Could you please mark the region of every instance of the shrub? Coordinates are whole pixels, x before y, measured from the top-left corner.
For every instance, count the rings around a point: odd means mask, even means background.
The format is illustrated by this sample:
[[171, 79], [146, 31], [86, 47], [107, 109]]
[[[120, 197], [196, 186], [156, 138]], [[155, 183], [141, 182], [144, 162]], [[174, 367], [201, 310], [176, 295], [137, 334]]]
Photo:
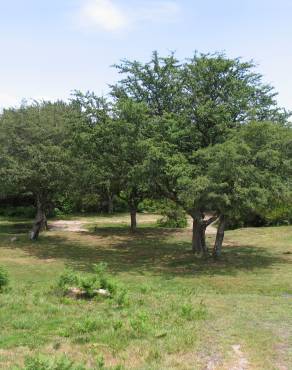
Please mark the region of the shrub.
[[[70, 288], [79, 288], [83, 292], [85, 297], [90, 298], [94, 297], [96, 294], [96, 290], [100, 289], [104, 289], [109, 292], [111, 297], [117, 296], [118, 302], [122, 303], [125, 299], [126, 293], [123, 293], [123, 288], [119, 287], [117, 283], [110, 275], [106, 273], [107, 266], [104, 262], [94, 266], [94, 272], [89, 274], [78, 273], [70, 269], [65, 270], [60, 276], [57, 285], [61, 292], [64, 294], [68, 293]], [[120, 293], [117, 295], [118, 291]]]
[[58, 286], [61, 290], [67, 291], [68, 288], [74, 286], [78, 286], [79, 284], [79, 279], [78, 275], [74, 271], [70, 269], [66, 269], [59, 277]]
[[156, 200], [146, 199], [139, 203], [138, 207], [138, 211], [141, 212], [160, 213], [162, 209], [164, 204], [163, 201], [159, 200]]
[[187, 217], [185, 212], [182, 208], [171, 202], [166, 202], [164, 206], [161, 211], [161, 213], [163, 217], [159, 220], [157, 222], [160, 227], [173, 228], [185, 228], [187, 225]]
[[292, 224], [292, 210], [291, 203], [289, 204], [282, 204], [277, 206], [271, 210], [267, 212], [264, 216], [267, 224], [270, 225], [287, 225]]
[[0, 292], [2, 292], [4, 287], [8, 285], [9, 281], [7, 272], [6, 271], [5, 269], [0, 266]]
[[29, 218], [33, 218], [35, 215], [35, 207], [31, 206], [16, 206], [14, 207], [10, 207], [0, 208], [0, 215], [7, 217], [16, 217]]

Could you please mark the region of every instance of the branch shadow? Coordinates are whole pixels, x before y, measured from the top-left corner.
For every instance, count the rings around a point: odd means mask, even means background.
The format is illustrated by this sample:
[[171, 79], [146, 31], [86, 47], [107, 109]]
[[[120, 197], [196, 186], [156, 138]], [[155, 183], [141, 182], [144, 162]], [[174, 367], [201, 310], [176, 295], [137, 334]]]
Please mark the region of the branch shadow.
[[94, 263], [106, 262], [113, 273], [124, 272], [143, 275], [149, 271], [153, 275], [162, 275], [168, 278], [176, 276], [193, 276], [236, 275], [240, 270], [249, 271], [268, 268], [275, 264], [292, 264], [288, 259], [280, 255], [271, 254], [268, 249], [256, 246], [235, 245], [229, 246], [225, 245], [222, 258], [217, 261], [210, 259], [205, 260], [194, 255], [190, 249], [190, 243], [186, 239], [189, 234], [184, 230], [180, 231], [167, 229], [145, 228], [139, 230], [134, 234], [130, 233], [128, 229], [118, 227], [98, 228], [94, 233], [88, 232], [70, 233], [66, 232], [53, 234], [49, 232], [42, 236], [38, 242], [29, 242], [22, 237], [23, 242], [14, 244], [14, 248], [20, 248], [29, 254], [40, 259], [51, 259], [62, 260], [68, 267], [85, 271], [91, 271]]

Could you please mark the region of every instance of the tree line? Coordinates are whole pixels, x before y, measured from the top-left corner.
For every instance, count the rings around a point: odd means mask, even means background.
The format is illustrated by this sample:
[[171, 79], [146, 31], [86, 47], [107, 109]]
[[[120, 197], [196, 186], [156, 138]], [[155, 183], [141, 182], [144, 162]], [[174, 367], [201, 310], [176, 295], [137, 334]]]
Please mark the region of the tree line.
[[0, 199], [17, 194], [30, 194], [36, 207], [36, 217], [30, 237], [37, 240], [40, 230], [46, 227], [46, 215], [60, 194], [76, 193], [105, 195], [111, 212], [114, 198], [118, 197], [127, 204], [131, 218], [131, 231], [135, 231], [137, 224], [136, 216], [139, 204], [145, 199], [168, 199], [184, 210], [193, 220], [192, 250], [196, 253], [209, 254], [205, 236], [206, 227], [217, 219], [218, 225], [216, 238], [213, 248], [213, 256], [220, 256], [226, 223], [237, 217], [247, 215], [255, 210], [268, 209], [279, 203], [291, 202], [292, 185], [292, 133], [288, 112], [278, 107], [274, 88], [264, 83], [261, 75], [255, 72], [255, 65], [238, 58], [232, 59], [221, 53], [209, 54], [195, 53], [192, 58], [182, 62], [176, 59], [174, 54], [162, 58], [155, 51], [148, 63], [124, 60], [116, 67], [122, 78], [110, 88], [110, 94], [105, 98], [90, 92], [75, 91], [69, 101], [23, 103], [21, 107], [4, 109], [0, 117]]

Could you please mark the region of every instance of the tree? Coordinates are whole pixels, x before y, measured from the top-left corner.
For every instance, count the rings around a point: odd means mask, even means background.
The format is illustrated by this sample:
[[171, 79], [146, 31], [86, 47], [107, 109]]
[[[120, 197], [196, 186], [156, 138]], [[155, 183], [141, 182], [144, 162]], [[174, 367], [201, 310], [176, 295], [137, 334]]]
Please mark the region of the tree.
[[[207, 211], [212, 211], [202, 203], [198, 202], [198, 198], [204, 199], [196, 195], [202, 185], [198, 182], [195, 197], [184, 202], [178, 194], [191, 184], [186, 181], [187, 173], [192, 166], [192, 159], [195, 151], [223, 142], [228, 138], [230, 131], [237, 130], [242, 126], [255, 119], [259, 121], [268, 120], [286, 122], [288, 114], [277, 107], [274, 91], [272, 87], [262, 82], [262, 76], [254, 72], [254, 64], [250, 62], [245, 62], [240, 59], [231, 59], [220, 53], [210, 54], [195, 54], [191, 60], [181, 64], [177, 61], [169, 63], [167, 58], [159, 58], [156, 52], [150, 62], [145, 64], [134, 62], [125, 61], [118, 67], [120, 72], [127, 76], [115, 86], [115, 91], [131, 97], [135, 100], [144, 102], [152, 112], [152, 148], [149, 161], [152, 179], [159, 191], [182, 206], [193, 218], [194, 235], [193, 240], [193, 250], [200, 253], [204, 247], [204, 230], [209, 222], [204, 218]], [[165, 82], [172, 93], [167, 100], [163, 92], [160, 101], [157, 97], [160, 91], [161, 81]], [[165, 74], [165, 68], [169, 73]]]
[[[99, 194], [101, 198], [106, 199], [108, 213], [112, 214], [114, 210], [113, 200], [119, 191], [119, 183], [116, 168], [110, 168], [106, 166], [101, 154], [101, 146], [98, 139], [110, 120], [111, 122], [112, 106], [104, 97], [99, 97], [92, 92], [83, 93], [79, 91], [75, 91], [71, 102], [74, 108], [74, 115], [71, 116], [71, 124], [74, 132], [71, 147], [74, 155], [80, 159], [75, 164], [76, 171], [80, 174], [75, 180], [75, 187], [90, 194]], [[117, 157], [115, 162], [119, 163]], [[110, 141], [110, 137], [106, 138]]]
[[241, 217], [254, 211], [267, 209], [272, 201], [282, 201], [292, 192], [292, 128], [269, 122], [253, 122], [244, 126], [223, 143], [208, 147], [200, 150], [194, 154], [194, 165], [195, 173], [194, 177], [204, 179], [203, 199], [197, 201], [204, 201], [206, 206], [217, 214], [219, 219], [217, 233], [213, 251], [214, 257], [220, 257], [226, 222], [235, 217]]
[[[120, 99], [117, 103], [115, 113], [116, 118], [113, 122], [112, 132], [111, 137], [117, 139], [115, 148], [118, 152], [119, 165], [122, 169], [120, 180], [120, 188], [119, 197], [127, 203], [130, 211], [131, 221], [131, 231], [134, 232], [137, 226], [137, 221], [136, 217], [139, 203], [149, 194], [149, 187], [147, 175], [144, 164], [145, 159], [147, 155], [147, 146], [146, 144], [149, 118], [147, 109], [143, 103], [137, 103], [132, 100], [128, 99]], [[108, 159], [108, 151], [105, 152]], [[116, 153], [112, 153], [114, 157]]]
[[75, 140], [77, 151], [83, 159], [83, 175], [86, 179], [86, 189], [100, 194], [106, 193], [109, 200], [110, 211], [112, 211], [112, 201], [115, 195], [127, 203], [131, 218], [131, 230], [135, 231], [137, 224], [136, 216], [138, 205], [148, 192], [143, 165], [146, 155], [146, 146], [144, 142], [146, 138], [147, 124], [149, 115], [144, 103], [138, 103], [128, 98], [120, 98], [110, 104], [103, 99], [96, 96], [92, 93], [83, 94], [79, 92], [75, 95], [73, 103], [79, 107], [80, 116], [77, 122]]
[[47, 102], [37, 103], [30, 105], [23, 104], [19, 109], [12, 109], [4, 110], [0, 120], [0, 136], [2, 151], [8, 164], [4, 170], [3, 170], [7, 183], [13, 184], [14, 191], [18, 193], [29, 193], [33, 195], [37, 211], [35, 221], [31, 233], [31, 240], [37, 240], [40, 230], [46, 227], [46, 212], [51, 206], [56, 194], [62, 190], [69, 179], [70, 167], [70, 159], [65, 145], [68, 132], [65, 127], [66, 117], [68, 110], [68, 105], [60, 101], [56, 103]]
[[180, 112], [181, 108], [182, 88], [181, 66], [173, 53], [166, 57], [160, 57], [156, 51], [154, 51], [150, 61], [144, 64], [138, 61], [123, 60], [120, 64], [113, 66], [125, 77], [115, 85], [112, 86], [112, 95], [116, 98], [121, 99], [130, 98], [134, 101], [146, 104], [151, 115], [156, 115], [161, 116], [166, 112]]

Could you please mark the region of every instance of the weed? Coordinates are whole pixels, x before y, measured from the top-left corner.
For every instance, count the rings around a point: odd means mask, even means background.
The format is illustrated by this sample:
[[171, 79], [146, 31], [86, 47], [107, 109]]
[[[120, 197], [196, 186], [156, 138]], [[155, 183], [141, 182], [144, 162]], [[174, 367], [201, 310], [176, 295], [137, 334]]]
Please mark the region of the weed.
[[2, 267], [0, 265], [0, 294], [4, 289], [5, 286], [6, 288], [9, 282], [8, 275], [8, 274], [6, 270]]
[[196, 308], [192, 305], [188, 303], [182, 305], [181, 310], [181, 316], [185, 319], [190, 321], [193, 320], [202, 320], [206, 319], [207, 315], [207, 308], [203, 301], [202, 300], [197, 308]]
[[130, 320], [130, 325], [132, 329], [135, 333], [136, 334], [140, 335], [145, 334], [149, 331], [150, 328], [149, 323], [149, 319], [148, 315], [144, 312], [139, 312], [136, 317]]
[[188, 320], [192, 320], [194, 316], [194, 309], [192, 305], [187, 303], [187, 304], [182, 305], [181, 310], [181, 315], [184, 319]]

